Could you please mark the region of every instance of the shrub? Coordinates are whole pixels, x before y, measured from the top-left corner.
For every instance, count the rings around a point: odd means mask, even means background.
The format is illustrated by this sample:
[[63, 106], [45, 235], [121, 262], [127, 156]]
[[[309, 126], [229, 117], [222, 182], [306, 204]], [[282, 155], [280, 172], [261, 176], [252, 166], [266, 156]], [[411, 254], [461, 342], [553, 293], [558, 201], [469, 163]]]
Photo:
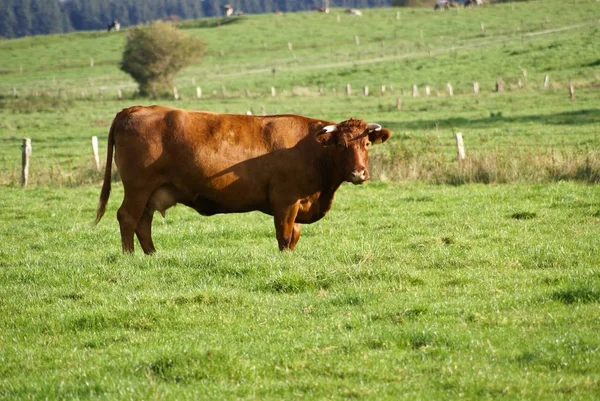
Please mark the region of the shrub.
[[174, 77], [182, 69], [188, 66], [204, 54], [204, 44], [200, 39], [189, 36], [168, 23], [159, 21], [147, 26], [138, 26], [129, 31], [120, 69], [132, 76], [139, 85], [140, 95], [145, 96], [149, 95], [158, 96], [165, 94], [171, 90]]

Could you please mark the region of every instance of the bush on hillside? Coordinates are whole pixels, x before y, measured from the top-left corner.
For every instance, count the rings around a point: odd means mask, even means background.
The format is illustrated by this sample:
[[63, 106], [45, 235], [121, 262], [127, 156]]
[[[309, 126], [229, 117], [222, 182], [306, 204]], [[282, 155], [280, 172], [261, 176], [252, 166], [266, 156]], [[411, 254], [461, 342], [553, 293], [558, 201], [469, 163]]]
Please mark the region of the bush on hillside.
[[168, 23], [158, 21], [146, 26], [139, 26], [130, 30], [127, 37], [127, 42], [123, 54], [120, 69], [132, 76], [139, 85], [140, 96], [161, 96], [171, 91], [175, 75], [182, 69], [188, 66], [203, 55], [205, 47], [201, 40], [187, 35]]

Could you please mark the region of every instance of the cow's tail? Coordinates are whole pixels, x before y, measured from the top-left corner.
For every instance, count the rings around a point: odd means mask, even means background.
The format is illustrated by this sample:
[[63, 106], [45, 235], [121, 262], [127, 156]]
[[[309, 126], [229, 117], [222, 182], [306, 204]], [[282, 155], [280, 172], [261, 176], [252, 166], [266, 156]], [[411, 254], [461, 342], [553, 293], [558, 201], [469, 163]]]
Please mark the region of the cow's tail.
[[103, 185], [101, 191], [95, 219], [94, 224], [95, 226], [100, 221], [104, 214], [111, 190], [112, 171], [112, 165], [114, 142], [114, 133], [117, 120], [117, 117], [115, 117], [109, 131], [107, 149], [107, 153], [106, 162]]

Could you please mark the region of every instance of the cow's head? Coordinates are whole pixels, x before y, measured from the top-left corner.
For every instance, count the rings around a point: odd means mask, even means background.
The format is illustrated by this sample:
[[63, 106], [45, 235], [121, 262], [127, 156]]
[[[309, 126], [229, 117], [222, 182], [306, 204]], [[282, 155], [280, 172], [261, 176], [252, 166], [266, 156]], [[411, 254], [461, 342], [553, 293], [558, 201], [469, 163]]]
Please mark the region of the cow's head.
[[366, 181], [370, 178], [368, 170], [368, 153], [371, 145], [385, 142], [391, 135], [390, 131], [382, 128], [379, 124], [369, 124], [362, 120], [357, 120], [352, 118], [338, 124], [325, 126], [315, 133], [316, 140], [324, 146], [335, 148], [333, 151], [337, 169], [342, 173], [345, 180], [354, 184], [360, 184]]

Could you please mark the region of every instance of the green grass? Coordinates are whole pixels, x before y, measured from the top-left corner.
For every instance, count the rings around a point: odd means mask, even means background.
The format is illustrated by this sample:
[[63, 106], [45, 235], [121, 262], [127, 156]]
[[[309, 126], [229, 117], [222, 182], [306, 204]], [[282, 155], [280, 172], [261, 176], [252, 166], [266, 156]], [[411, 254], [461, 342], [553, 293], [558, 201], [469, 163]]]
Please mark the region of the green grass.
[[[596, 399], [600, 393], [599, 309], [600, 137], [597, 2], [549, 0], [507, 3], [474, 9], [436, 13], [428, 9], [366, 9], [363, 18], [351, 18], [337, 9], [331, 14], [303, 13], [185, 21], [181, 28], [206, 40], [209, 52], [203, 62], [184, 70], [176, 82], [183, 100], [135, 98], [133, 81], [117, 68], [126, 33], [89, 32], [0, 41], [0, 399], [345, 399]], [[375, 180], [361, 187], [342, 186], [326, 219], [305, 227], [295, 252], [279, 253], [271, 217], [257, 213], [202, 218], [183, 206], [171, 209], [164, 221], [157, 215], [153, 230], [158, 253], [152, 257], [121, 255], [116, 210], [122, 198], [122, 186], [117, 182], [101, 225], [91, 228], [102, 178], [92, 162], [90, 136], [98, 136], [103, 160], [109, 125], [118, 110], [141, 102], [233, 113], [294, 113], [338, 121], [354, 116], [392, 129], [392, 139], [371, 151], [371, 172]], [[29, 189], [20, 188], [21, 138], [33, 138]], [[454, 133], [463, 133], [468, 160], [457, 163]], [[492, 92], [498, 76], [506, 83], [506, 93]], [[576, 99], [568, 100], [568, 79], [576, 85]], [[481, 94], [472, 95], [472, 81], [480, 82]], [[195, 100], [195, 86], [203, 87], [203, 99]], [[446, 95], [446, 83], [453, 84], [455, 97]], [[411, 85], [419, 86], [420, 97], [411, 97]], [[550, 76], [549, 88], [541, 87], [545, 74]], [[345, 96], [345, 84], [350, 83], [354, 94]], [[424, 96], [424, 85], [431, 86], [432, 96]], [[125, 99], [115, 99], [120, 86]]]
[[270, 399], [292, 398], [445, 399], [593, 399], [598, 394], [600, 375], [598, 326], [600, 293], [598, 222], [600, 214], [600, 193], [597, 187], [578, 184], [471, 186], [459, 187], [371, 183], [361, 187], [343, 186], [329, 215], [317, 224], [306, 226], [295, 253], [278, 252], [271, 218], [259, 213], [202, 218], [183, 206], [171, 210], [164, 222], [156, 221], [154, 228], [158, 253], [153, 257], [121, 256], [115, 211], [123, 195], [117, 184], [106, 217], [97, 228], [90, 228], [98, 192], [96, 187], [57, 190], [4, 188], [0, 255], [0, 396], [4, 399], [40, 398], [127, 399], [165, 398]]

